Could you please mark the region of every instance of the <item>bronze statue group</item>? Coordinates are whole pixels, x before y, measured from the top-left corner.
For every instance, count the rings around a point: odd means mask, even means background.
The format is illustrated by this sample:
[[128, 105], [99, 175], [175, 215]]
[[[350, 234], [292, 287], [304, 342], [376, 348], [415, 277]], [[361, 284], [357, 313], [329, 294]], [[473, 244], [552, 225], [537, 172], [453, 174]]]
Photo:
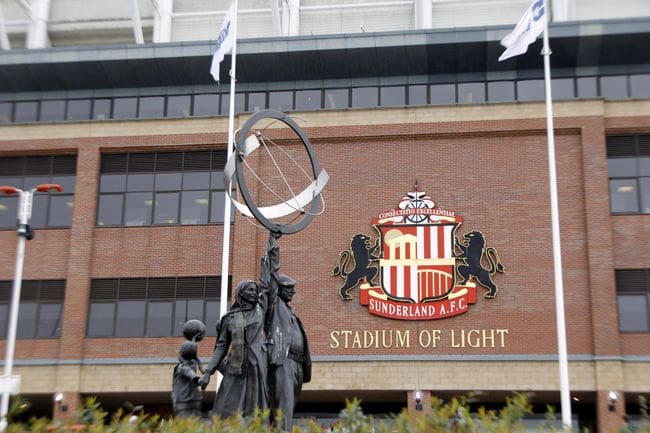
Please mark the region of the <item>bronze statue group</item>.
[[[271, 232], [262, 262], [259, 281], [245, 280], [238, 283], [235, 292], [235, 300], [229, 312], [223, 316], [217, 328], [217, 336], [214, 352], [205, 370], [201, 368], [201, 364], [197, 357], [197, 342], [201, 340], [205, 332], [199, 321], [190, 321], [184, 328], [184, 334], [189, 341], [183, 343], [179, 352], [179, 362], [174, 369], [172, 398], [175, 416], [201, 416], [202, 390], [205, 390], [213, 374], [218, 371], [224, 376], [215, 397], [213, 415], [227, 417], [235, 414], [250, 415], [257, 409], [271, 409], [274, 418], [282, 411], [282, 429], [289, 432], [292, 428], [293, 413], [303, 384], [311, 380], [311, 362], [305, 330], [294, 310], [288, 305], [295, 293], [296, 280], [279, 273], [279, 248], [276, 242], [282, 234]], [[194, 326], [187, 326], [190, 322], [194, 322]]]

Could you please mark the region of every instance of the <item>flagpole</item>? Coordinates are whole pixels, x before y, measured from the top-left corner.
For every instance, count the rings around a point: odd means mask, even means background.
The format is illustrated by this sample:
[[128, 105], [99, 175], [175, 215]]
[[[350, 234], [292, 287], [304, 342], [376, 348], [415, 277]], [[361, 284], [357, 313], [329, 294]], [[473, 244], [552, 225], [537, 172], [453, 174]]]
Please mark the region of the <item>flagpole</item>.
[[[231, 220], [231, 206], [230, 191], [226, 191], [224, 199], [224, 218], [222, 260], [221, 276], [220, 299], [220, 319], [226, 314], [228, 305], [227, 301], [228, 295], [230, 238]], [[234, 141], [235, 86], [236, 80], [236, 61], [237, 39], [237, 24], [238, 0], [234, 0], [233, 39], [233, 45], [231, 55], [230, 84], [228, 130], [227, 159], [228, 161], [233, 153]], [[225, 188], [232, 189], [229, 183]]]
[[553, 254], [555, 292], [556, 312], [556, 319], [558, 350], [562, 421], [565, 430], [570, 430], [572, 417], [570, 400], [565, 315], [560, 232], [557, 181], [554, 130], [551, 88], [550, 59], [551, 52], [549, 44], [548, 27], [549, 7], [548, 0], [544, 0], [545, 20], [543, 35], [543, 44], [545, 95], [549, 173]]

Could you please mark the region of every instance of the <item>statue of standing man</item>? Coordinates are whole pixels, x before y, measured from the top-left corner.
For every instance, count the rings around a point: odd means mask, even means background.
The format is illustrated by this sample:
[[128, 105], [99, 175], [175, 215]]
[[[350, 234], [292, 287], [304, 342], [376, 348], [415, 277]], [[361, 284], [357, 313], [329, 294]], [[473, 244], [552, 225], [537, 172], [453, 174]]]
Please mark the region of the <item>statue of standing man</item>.
[[[269, 308], [267, 314], [266, 330], [269, 361], [269, 378], [270, 406], [274, 414], [281, 410], [283, 417], [281, 427], [284, 432], [292, 432], [293, 413], [303, 384], [311, 381], [311, 361], [306, 333], [302, 323], [289, 303], [295, 294], [296, 281], [284, 274], [279, 274], [279, 254], [277, 263], [273, 263], [272, 280], [269, 292]], [[279, 239], [279, 234], [274, 236]]]

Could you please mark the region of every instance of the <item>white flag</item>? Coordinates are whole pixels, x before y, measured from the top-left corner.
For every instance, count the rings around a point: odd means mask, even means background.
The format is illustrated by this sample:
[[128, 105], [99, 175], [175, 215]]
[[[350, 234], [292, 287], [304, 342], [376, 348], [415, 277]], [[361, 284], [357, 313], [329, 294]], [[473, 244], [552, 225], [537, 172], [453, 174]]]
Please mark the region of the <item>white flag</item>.
[[215, 81], [219, 82], [220, 76], [219, 71], [221, 62], [224, 58], [226, 54], [230, 52], [234, 43], [233, 24], [233, 20], [235, 16], [235, 2], [233, 2], [227, 13], [216, 41], [215, 50], [211, 65], [210, 72]]
[[498, 61], [502, 61], [509, 58], [525, 53], [529, 45], [533, 43], [540, 34], [544, 31], [546, 23], [544, 0], [533, 0], [533, 2], [522, 17], [513, 31], [502, 39], [500, 43], [507, 48], [499, 58]]

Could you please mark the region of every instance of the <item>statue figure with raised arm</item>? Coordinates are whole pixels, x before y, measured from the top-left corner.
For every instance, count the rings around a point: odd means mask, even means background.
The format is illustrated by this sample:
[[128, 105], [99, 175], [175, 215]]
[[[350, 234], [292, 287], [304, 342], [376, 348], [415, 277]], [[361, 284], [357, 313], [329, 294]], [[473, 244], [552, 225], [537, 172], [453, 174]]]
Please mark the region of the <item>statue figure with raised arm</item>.
[[223, 374], [223, 379], [216, 394], [213, 409], [213, 415], [226, 417], [239, 413], [245, 416], [252, 415], [255, 409], [265, 409], [269, 407], [268, 376], [268, 361], [265, 330], [265, 321], [269, 304], [269, 294], [271, 283], [272, 266], [278, 266], [278, 248], [275, 241], [279, 236], [271, 232], [262, 262], [260, 277], [258, 281], [244, 280], [238, 283], [235, 292], [236, 299], [228, 313], [223, 316], [218, 326], [215, 350], [199, 383], [204, 390], [207, 386], [211, 375], [218, 371]]
[[275, 416], [279, 409], [283, 415], [281, 427], [284, 432], [292, 432], [292, 427], [294, 410], [303, 384], [311, 381], [311, 361], [306, 332], [294, 309], [289, 305], [295, 293], [296, 281], [289, 276], [279, 273], [279, 252], [274, 258], [278, 259], [272, 266], [272, 274], [269, 292], [269, 305], [267, 316], [266, 332], [269, 357], [269, 388], [270, 406]]

